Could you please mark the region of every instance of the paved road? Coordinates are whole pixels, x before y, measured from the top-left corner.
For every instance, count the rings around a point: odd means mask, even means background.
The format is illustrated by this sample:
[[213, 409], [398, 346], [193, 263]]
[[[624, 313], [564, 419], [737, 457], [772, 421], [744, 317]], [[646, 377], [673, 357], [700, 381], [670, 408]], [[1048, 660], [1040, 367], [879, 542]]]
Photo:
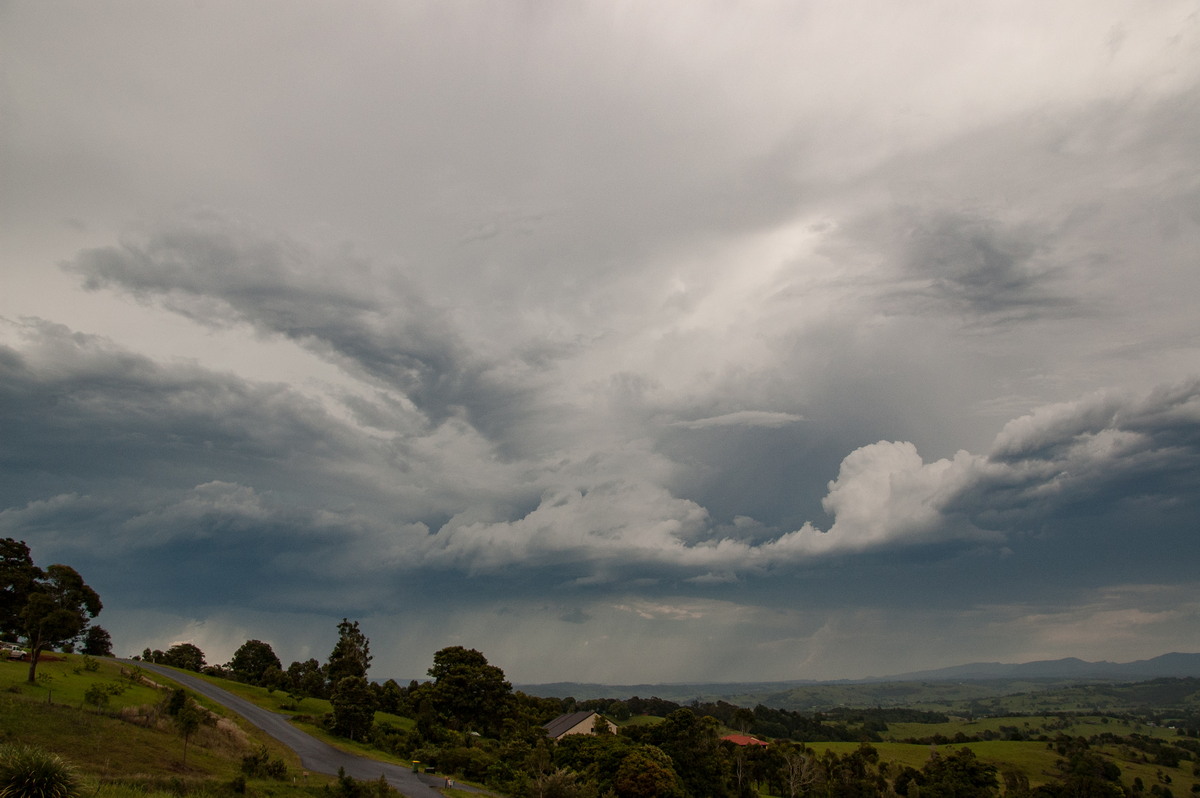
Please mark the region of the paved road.
[[410, 768], [380, 762], [340, 751], [294, 726], [285, 715], [266, 710], [204, 680], [180, 671], [143, 662], [128, 663], [158, 673], [211, 699], [241, 715], [248, 721], [296, 752], [305, 768], [317, 772], [336, 775], [339, 768], [344, 768], [346, 774], [358, 780], [377, 780], [382, 774], [392, 786], [409, 798], [442, 798], [442, 794], [429, 785], [443, 785], [443, 778], [413, 773]]

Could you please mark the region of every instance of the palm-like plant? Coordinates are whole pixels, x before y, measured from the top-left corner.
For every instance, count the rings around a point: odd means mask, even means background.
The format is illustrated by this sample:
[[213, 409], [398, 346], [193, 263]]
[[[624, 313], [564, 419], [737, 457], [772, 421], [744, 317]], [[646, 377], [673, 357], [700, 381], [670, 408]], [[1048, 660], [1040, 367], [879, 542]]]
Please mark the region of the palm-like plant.
[[2, 745], [0, 749], [0, 798], [77, 798], [80, 792], [80, 783], [74, 767], [56, 755], [35, 747], [18, 745]]

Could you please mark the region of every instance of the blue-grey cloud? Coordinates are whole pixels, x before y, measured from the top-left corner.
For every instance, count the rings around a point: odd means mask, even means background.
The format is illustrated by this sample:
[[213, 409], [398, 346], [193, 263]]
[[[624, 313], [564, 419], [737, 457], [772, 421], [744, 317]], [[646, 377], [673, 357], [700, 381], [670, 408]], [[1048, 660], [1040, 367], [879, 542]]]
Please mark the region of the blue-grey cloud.
[[192, 7], [134, 1], [113, 7], [4, 5], [0, 11], [2, 94], [0, 225], [0, 533], [28, 538], [38, 558], [76, 563], [103, 589], [106, 625], [133, 650], [194, 635], [228, 653], [244, 638], [274, 635], [281, 656], [326, 655], [335, 619], [360, 613], [396, 676], [419, 675], [440, 643], [477, 646], [524, 678], [673, 679], [866, 675], [892, 664], [910, 671], [963, 659], [1141, 656], [1195, 638], [1196, 414], [1200, 224], [1196, 148], [1198, 27], [1188, 1], [1070, 3], [1051, 14], [1031, 0], [959, 15], [934, 5], [729, 8], [719, 3], [577, 4], [463, 13], [423, 0], [347, 11], [311, 4], [287, 26], [259, 8], [218, 1]]

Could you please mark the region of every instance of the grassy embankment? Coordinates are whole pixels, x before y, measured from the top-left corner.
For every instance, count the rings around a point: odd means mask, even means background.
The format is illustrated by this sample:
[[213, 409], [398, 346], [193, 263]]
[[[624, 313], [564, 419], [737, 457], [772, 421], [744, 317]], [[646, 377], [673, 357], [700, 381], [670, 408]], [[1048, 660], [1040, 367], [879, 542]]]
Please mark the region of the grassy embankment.
[[[110, 659], [58, 654], [38, 664], [38, 684], [27, 684], [28, 662], [0, 661], [0, 742], [37, 746], [58, 755], [79, 770], [85, 794], [94, 798], [176, 798], [182, 795], [231, 795], [236, 792], [243, 758], [265, 747], [271, 759], [283, 760], [288, 772], [287, 780], [245, 779], [245, 793], [252, 796], [309, 798], [332, 780], [319, 774], [304, 775], [293, 752], [234, 716], [193, 695], [212, 714], [189, 739], [184, 760], [184, 741], [164, 707], [164, 700], [176, 685], [147, 671], [143, 680], [132, 679], [130, 668]], [[89, 688], [95, 699], [97, 686], [110, 694], [99, 704], [87, 701]]]

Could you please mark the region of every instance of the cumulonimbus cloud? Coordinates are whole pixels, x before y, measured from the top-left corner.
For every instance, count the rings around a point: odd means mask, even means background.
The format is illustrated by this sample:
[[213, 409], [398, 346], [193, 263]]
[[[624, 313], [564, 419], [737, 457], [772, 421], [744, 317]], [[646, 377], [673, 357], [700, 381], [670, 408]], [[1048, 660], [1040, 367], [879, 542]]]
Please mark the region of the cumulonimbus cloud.
[[[745, 572], [804, 562], [814, 557], [959, 540], [967, 544], [1000, 545], [1026, 525], [1084, 499], [1107, 502], [1146, 501], [1146, 485], [1157, 485], [1163, 501], [1196, 501], [1178, 489], [1200, 485], [1200, 380], [1160, 388], [1144, 396], [1100, 394], [1038, 410], [1006, 425], [987, 454], [966, 453], [926, 463], [912, 443], [881, 441], [852, 451], [845, 459], [822, 504], [835, 519], [826, 531], [810, 523], [798, 530], [758, 543], [728, 538], [706, 538], [696, 530], [709, 522], [702, 508], [646, 485], [626, 485], [590, 494], [575, 492], [549, 494], [535, 511], [514, 522], [445, 527], [430, 541], [432, 561], [493, 569], [526, 562], [602, 558], [610, 562], [671, 564], [689, 569], [722, 569]], [[1134, 484], [1139, 486], [1136, 496], [1120, 486]]]

